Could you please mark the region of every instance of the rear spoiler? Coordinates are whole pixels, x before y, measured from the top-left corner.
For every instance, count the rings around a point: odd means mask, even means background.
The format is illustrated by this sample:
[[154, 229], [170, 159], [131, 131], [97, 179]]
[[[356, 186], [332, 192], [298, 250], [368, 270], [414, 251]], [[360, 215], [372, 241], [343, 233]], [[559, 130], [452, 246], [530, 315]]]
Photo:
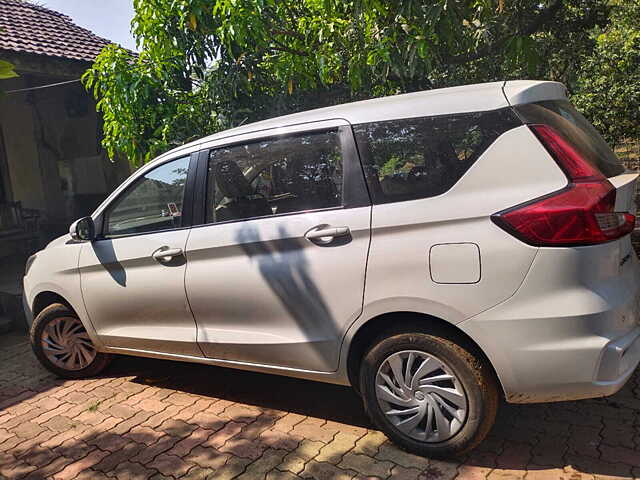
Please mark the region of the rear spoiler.
[[516, 81], [505, 81], [502, 87], [502, 90], [506, 100], [511, 106], [548, 100], [566, 100], [568, 97], [568, 90], [562, 83], [549, 81], [514, 80]]

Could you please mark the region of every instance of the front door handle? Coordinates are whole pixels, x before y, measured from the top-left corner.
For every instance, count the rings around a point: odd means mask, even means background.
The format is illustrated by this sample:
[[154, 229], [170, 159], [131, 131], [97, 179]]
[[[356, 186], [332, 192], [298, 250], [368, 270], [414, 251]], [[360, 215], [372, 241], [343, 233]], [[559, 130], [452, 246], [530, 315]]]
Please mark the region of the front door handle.
[[335, 238], [350, 235], [350, 230], [348, 226], [337, 227], [333, 227], [325, 225], [321, 225], [310, 229], [305, 235], [306, 238], [316, 244], [321, 245], [330, 244]]
[[152, 253], [152, 257], [156, 260], [161, 263], [165, 263], [170, 262], [174, 258], [183, 255], [183, 250], [180, 248], [171, 248], [164, 246], [159, 248]]

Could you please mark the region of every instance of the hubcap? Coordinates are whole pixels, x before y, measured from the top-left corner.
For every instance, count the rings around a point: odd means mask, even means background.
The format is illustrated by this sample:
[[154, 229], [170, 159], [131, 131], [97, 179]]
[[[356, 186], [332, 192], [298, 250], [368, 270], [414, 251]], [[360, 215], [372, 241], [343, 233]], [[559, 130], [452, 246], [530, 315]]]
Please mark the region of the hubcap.
[[47, 359], [60, 368], [71, 371], [81, 370], [90, 364], [96, 358], [96, 351], [83, 325], [78, 319], [70, 317], [62, 317], [51, 321], [45, 327], [42, 335], [41, 344]]
[[377, 373], [375, 389], [378, 402], [383, 412], [391, 423], [401, 432], [416, 440], [432, 443], [445, 441], [460, 431], [467, 417], [467, 398], [461, 383], [449, 367], [437, 358], [424, 352], [410, 350], [394, 353], [383, 361]]

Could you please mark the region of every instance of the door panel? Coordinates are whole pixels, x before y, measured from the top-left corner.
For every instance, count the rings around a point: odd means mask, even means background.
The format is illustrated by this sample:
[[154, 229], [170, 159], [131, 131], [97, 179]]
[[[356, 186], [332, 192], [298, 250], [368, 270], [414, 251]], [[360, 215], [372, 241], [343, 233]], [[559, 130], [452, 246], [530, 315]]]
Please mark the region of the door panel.
[[80, 256], [80, 267], [83, 297], [93, 325], [104, 344], [113, 347], [148, 350], [176, 354], [203, 356], [196, 343], [195, 323], [189, 308], [184, 289], [184, 278], [186, 263], [184, 256], [176, 257], [168, 262], [161, 262], [152, 257], [153, 252], [163, 247], [185, 249], [189, 229], [154, 233], [144, 235], [100, 240], [84, 246]]
[[[187, 247], [188, 265], [186, 279], [189, 301], [198, 325], [198, 341], [205, 355], [212, 358], [321, 371], [336, 370], [340, 344], [345, 331], [361, 312], [366, 260], [369, 243], [370, 206], [274, 217], [199, 227], [192, 230]], [[351, 234], [332, 246], [317, 245], [304, 236], [317, 225], [348, 226]]]
[[206, 225], [193, 228], [187, 244], [188, 263], [185, 282], [190, 305], [198, 326], [198, 342], [206, 357], [242, 362], [328, 372], [337, 369], [340, 344], [347, 328], [361, 313], [370, 230], [370, 204], [351, 130], [345, 120], [333, 120], [278, 132], [278, 136], [234, 138], [234, 144], [220, 146], [200, 155], [199, 175], [207, 176], [203, 219]]
[[184, 285], [186, 266], [185, 248], [189, 232], [192, 204], [191, 200], [197, 156], [187, 157], [168, 161], [143, 173], [129, 184], [110, 204], [101, 215], [99, 239], [82, 247], [79, 265], [83, 297], [94, 328], [104, 344], [110, 347], [145, 350], [184, 355], [203, 356], [196, 343], [196, 326], [187, 301]]

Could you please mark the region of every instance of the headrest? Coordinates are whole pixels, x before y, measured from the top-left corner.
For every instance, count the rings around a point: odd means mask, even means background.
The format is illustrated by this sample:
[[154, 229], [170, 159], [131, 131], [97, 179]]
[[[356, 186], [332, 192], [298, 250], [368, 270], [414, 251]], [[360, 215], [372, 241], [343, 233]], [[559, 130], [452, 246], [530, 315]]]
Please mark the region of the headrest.
[[244, 197], [254, 193], [252, 188], [249, 182], [243, 174], [236, 162], [229, 160], [223, 160], [214, 164], [214, 174], [216, 181], [217, 188], [225, 197], [234, 198]]

